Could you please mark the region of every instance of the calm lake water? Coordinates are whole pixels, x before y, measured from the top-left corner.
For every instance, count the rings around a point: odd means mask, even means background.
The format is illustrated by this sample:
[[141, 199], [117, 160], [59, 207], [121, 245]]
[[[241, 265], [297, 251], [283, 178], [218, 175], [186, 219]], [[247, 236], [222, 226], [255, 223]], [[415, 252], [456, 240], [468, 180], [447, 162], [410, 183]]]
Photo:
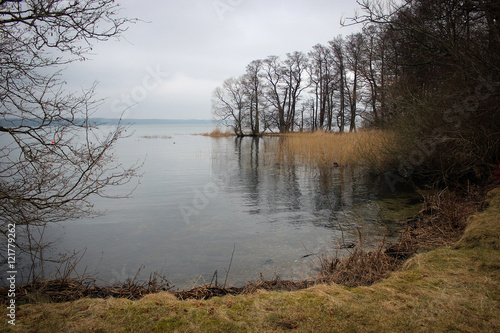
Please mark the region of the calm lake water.
[[[119, 142], [115, 150], [122, 163], [129, 164], [144, 160], [140, 184], [130, 198], [117, 200], [95, 200], [95, 208], [106, 212], [102, 217], [69, 221], [50, 227], [46, 237], [60, 240], [51, 253], [87, 249], [77, 269], [98, 275], [100, 279], [111, 283], [123, 281], [143, 266], [140, 277], [147, 278], [151, 272], [158, 271], [178, 288], [189, 288], [209, 281], [217, 270], [219, 282], [223, 281], [234, 249], [234, 255], [227, 283], [238, 286], [259, 278], [260, 272], [268, 280], [276, 275], [283, 279], [302, 279], [314, 276], [318, 257], [310, 254], [331, 253], [343, 243], [357, 243], [357, 227], [364, 236], [364, 244], [368, 247], [373, 246], [385, 236], [395, 238], [399, 224], [394, 222], [394, 213], [400, 205], [414, 203], [415, 197], [410, 193], [390, 193], [379, 180], [371, 178], [360, 171], [337, 168], [319, 168], [276, 160], [273, 151], [283, 138], [212, 138], [194, 134], [209, 132], [212, 128], [203, 125], [137, 125], [128, 130], [131, 136]], [[114, 193], [125, 193], [127, 188], [113, 189]]]

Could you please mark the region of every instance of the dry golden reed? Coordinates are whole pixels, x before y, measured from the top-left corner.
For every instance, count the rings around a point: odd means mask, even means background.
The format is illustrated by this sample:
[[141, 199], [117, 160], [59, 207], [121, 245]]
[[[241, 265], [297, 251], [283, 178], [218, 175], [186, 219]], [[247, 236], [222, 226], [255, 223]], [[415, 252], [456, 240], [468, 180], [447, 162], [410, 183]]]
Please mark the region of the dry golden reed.
[[220, 128], [216, 128], [212, 131], [213, 132], [201, 134], [204, 136], [213, 137], [213, 138], [228, 137], [235, 136], [235, 134], [228, 129], [227, 129], [224, 131], [223, 132]]
[[351, 133], [334, 133], [321, 131], [311, 132], [285, 134], [281, 143], [277, 148], [279, 157], [289, 159], [310, 165], [328, 166], [347, 165], [353, 166], [360, 165], [364, 165], [369, 166], [375, 169], [381, 169], [387, 156], [388, 147], [391, 145], [392, 136], [389, 132], [378, 130], [371, 130]]

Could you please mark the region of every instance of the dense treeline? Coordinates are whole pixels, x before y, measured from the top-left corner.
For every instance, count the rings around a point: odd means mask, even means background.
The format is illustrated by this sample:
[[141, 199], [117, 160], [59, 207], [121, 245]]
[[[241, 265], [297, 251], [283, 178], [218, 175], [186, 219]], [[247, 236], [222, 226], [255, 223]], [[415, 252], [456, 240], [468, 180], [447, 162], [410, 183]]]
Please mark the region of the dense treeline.
[[[252, 61], [247, 67], [245, 75], [235, 78], [230, 78], [214, 91], [212, 105], [215, 116], [225, 124], [231, 126], [237, 135], [256, 135], [266, 132], [279, 132], [284, 133], [299, 130], [315, 130], [319, 129], [345, 131], [355, 131], [357, 119], [365, 119], [369, 124], [372, 120], [372, 114], [377, 115], [379, 100], [369, 100], [366, 89], [370, 84], [370, 80], [376, 80], [374, 70], [378, 65], [372, 56], [371, 63], [365, 61], [365, 56], [370, 56], [370, 52], [365, 52], [365, 35], [361, 33], [345, 37], [340, 36], [330, 42], [328, 46], [318, 44], [308, 53], [298, 52], [288, 53], [284, 59], [277, 56], [270, 56], [265, 59]], [[375, 102], [374, 113], [367, 109]], [[368, 66], [372, 66], [371, 74]]]
[[485, 179], [491, 175], [491, 168], [498, 164], [500, 123], [498, 112], [500, 79], [500, 2], [493, 0], [406, 0], [402, 3], [364, 0], [358, 2], [363, 13], [347, 22], [362, 25], [361, 32], [334, 38], [326, 45], [317, 44], [307, 54], [300, 52], [289, 53], [283, 58], [274, 56], [250, 62], [243, 76], [228, 79], [214, 91], [212, 103], [215, 117], [233, 128], [236, 135], [258, 135], [265, 132], [287, 132], [301, 130], [356, 131], [359, 126], [382, 128], [394, 132], [397, 144], [387, 146], [388, 164], [379, 167], [379, 171], [392, 170], [391, 181], [407, 177], [449, 181], [465, 179]]
[[286, 57], [270, 56], [265, 59], [255, 60], [248, 65], [245, 74], [239, 77], [227, 79], [213, 94], [213, 111], [217, 119], [232, 127], [237, 135], [251, 134], [256, 135], [266, 132], [287, 132], [301, 130], [355, 131], [360, 124], [379, 126], [386, 121], [387, 105], [386, 96], [389, 83], [394, 82], [397, 71], [394, 59], [396, 44], [391, 42], [388, 30], [371, 24], [365, 26], [362, 31], [345, 37], [339, 35], [326, 45], [316, 44], [309, 53], [298, 52], [288, 53]]

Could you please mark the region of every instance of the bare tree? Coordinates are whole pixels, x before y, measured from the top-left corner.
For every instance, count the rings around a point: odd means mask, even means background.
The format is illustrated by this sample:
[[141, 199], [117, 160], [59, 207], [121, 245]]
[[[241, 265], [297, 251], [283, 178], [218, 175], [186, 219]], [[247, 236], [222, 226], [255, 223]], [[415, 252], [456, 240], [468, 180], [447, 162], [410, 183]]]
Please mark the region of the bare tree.
[[333, 40], [329, 42], [332, 53], [335, 69], [338, 74], [339, 80], [338, 86], [339, 98], [339, 110], [337, 116], [337, 125], [340, 132], [344, 132], [345, 129], [346, 119], [345, 111], [347, 102], [346, 101], [346, 85], [347, 75], [345, 55], [345, 48], [344, 46], [345, 42], [341, 35]]
[[61, 67], [75, 61], [84, 61], [94, 42], [107, 40], [121, 35], [126, 29], [126, 24], [136, 20], [118, 17], [118, 5], [112, 0], [60, 1], [52, 0], [7, 1], [0, 1], [0, 136], [3, 143], [0, 152], [0, 203], [1, 231], [5, 236], [8, 225], [16, 225], [18, 236], [24, 230], [28, 244], [21, 244], [21, 237], [17, 237], [20, 250], [32, 250], [31, 255], [41, 258], [41, 243], [34, 251], [30, 229], [43, 227], [49, 223], [79, 218], [95, 214], [91, 200], [92, 197], [116, 197], [105, 190], [129, 182], [137, 171], [137, 166], [125, 167], [115, 161], [112, 148], [122, 135], [124, 128], [119, 125], [110, 133], [101, 132], [89, 119], [102, 102], [93, 98], [95, 85], [81, 92], [65, 91], [65, 83], [61, 78]]
[[[301, 94], [309, 85], [304, 84], [305, 80], [304, 79], [306, 69], [308, 64], [308, 60], [304, 53], [295, 51], [295, 52], [287, 54], [287, 58], [284, 63], [286, 67], [285, 72], [285, 78], [288, 88], [288, 104], [286, 120], [286, 131], [294, 131], [297, 104]], [[303, 127], [303, 113], [302, 115], [301, 128]]]
[[270, 56], [263, 61], [263, 77], [266, 83], [265, 86], [265, 97], [271, 106], [276, 110], [275, 121], [279, 131], [283, 133], [287, 131], [287, 125], [285, 117], [285, 110], [287, 106], [289, 90], [286, 84], [286, 71], [278, 56]]
[[349, 35], [346, 42], [346, 52], [348, 63], [348, 68], [351, 72], [351, 76], [352, 78], [348, 87], [347, 90], [349, 100], [350, 112], [350, 123], [349, 132], [357, 131], [356, 130], [357, 102], [360, 97], [359, 93], [360, 91], [359, 87], [360, 83], [359, 81], [360, 73], [360, 65], [362, 54], [362, 46], [364, 42], [362, 34], [358, 33], [357, 34]]
[[223, 86], [215, 89], [213, 93], [212, 104], [212, 110], [216, 118], [224, 124], [233, 128], [234, 133], [238, 136], [244, 136], [244, 122], [248, 116], [245, 112], [248, 107], [246, 103], [246, 92], [243, 78], [231, 78], [224, 81]]
[[246, 73], [243, 77], [246, 91], [246, 94], [248, 99], [249, 117], [250, 126], [251, 130], [251, 134], [255, 136], [260, 135], [260, 122], [261, 114], [263, 106], [263, 84], [261, 79], [263, 64], [263, 60], [254, 60], [247, 66]]
[[332, 70], [332, 63], [333, 61], [330, 49], [320, 44], [313, 46], [313, 50], [309, 52], [309, 74], [315, 97], [315, 113], [320, 113], [315, 116], [315, 122], [319, 128], [325, 128], [331, 131], [333, 115], [332, 117], [333, 103], [334, 77]]

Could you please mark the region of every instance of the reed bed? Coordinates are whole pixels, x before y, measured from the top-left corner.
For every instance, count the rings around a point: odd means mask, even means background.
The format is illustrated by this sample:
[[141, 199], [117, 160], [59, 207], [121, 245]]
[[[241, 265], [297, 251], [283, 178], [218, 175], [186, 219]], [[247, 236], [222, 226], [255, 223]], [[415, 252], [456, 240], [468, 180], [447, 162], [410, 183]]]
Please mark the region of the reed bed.
[[146, 136], [142, 136], [139, 138], [150, 139], [169, 139], [173, 138], [171, 136], [163, 135], [144, 135]]
[[370, 130], [351, 133], [336, 133], [320, 131], [313, 132], [293, 133], [284, 135], [282, 142], [277, 148], [277, 155], [284, 160], [303, 163], [309, 165], [314, 165], [330, 167], [351, 165], [352, 166], [363, 165], [372, 167], [373, 169], [380, 170], [386, 162], [388, 149], [393, 143], [393, 138], [392, 134], [386, 131], [376, 130]]
[[227, 129], [224, 131], [219, 128], [215, 128], [212, 132], [202, 134], [203, 136], [214, 137], [212, 138], [230, 137], [235, 136], [234, 132], [230, 132], [232, 131], [229, 129]]

